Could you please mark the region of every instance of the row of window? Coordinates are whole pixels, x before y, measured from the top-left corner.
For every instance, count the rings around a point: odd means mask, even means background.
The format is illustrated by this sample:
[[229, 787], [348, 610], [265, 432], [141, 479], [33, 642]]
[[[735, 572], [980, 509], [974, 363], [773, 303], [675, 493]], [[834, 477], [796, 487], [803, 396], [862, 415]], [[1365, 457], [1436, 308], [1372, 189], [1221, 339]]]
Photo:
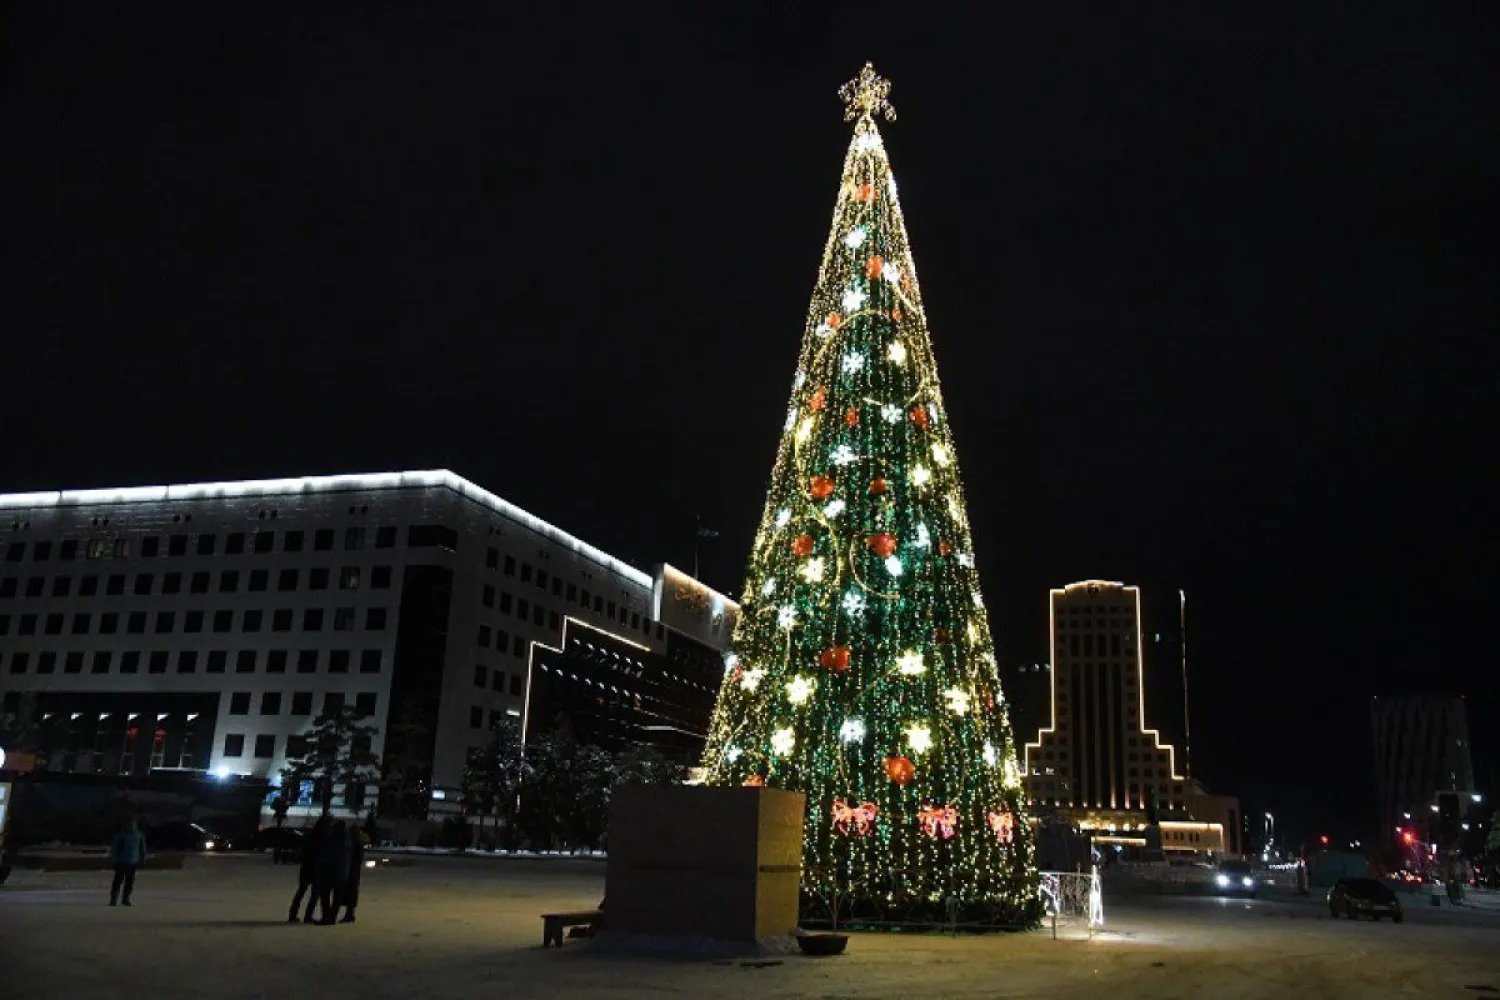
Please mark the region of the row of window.
[[[78, 597], [98, 596], [101, 592], [106, 596], [130, 596], [171, 595], [186, 592], [192, 594], [209, 594], [214, 581], [212, 572], [204, 570], [190, 573], [168, 572], [160, 575], [160, 590], [156, 589], [157, 575], [149, 572], [136, 573], [131, 577], [125, 574], [66, 576], [51, 576], [50, 597], [72, 597], [74, 579], [78, 581]], [[338, 590], [359, 590], [366, 578], [371, 589], [384, 590], [392, 586], [392, 566], [384, 565], [369, 568], [368, 578], [362, 567], [341, 567], [337, 572]], [[258, 569], [243, 573], [238, 570], [221, 570], [218, 575], [216, 593], [238, 593], [243, 582], [245, 592], [263, 592], [271, 590], [270, 570]], [[23, 588], [19, 577], [0, 578], [0, 599], [42, 597], [47, 595], [46, 577], [28, 577]], [[289, 567], [277, 570], [274, 589], [281, 592], [297, 591], [303, 578], [301, 569]], [[317, 567], [306, 570], [307, 589], [313, 591], [328, 590], [334, 577], [331, 568]]]
[[[520, 583], [531, 583], [544, 592], [550, 588], [551, 596], [564, 598], [611, 620], [649, 634], [652, 622], [649, 616], [643, 620], [640, 612], [591, 592], [539, 568], [534, 569], [530, 563], [522, 562], [519, 569]], [[496, 588], [486, 583], [481, 590], [481, 602], [485, 608], [495, 608], [497, 600]], [[501, 568], [500, 551], [491, 546], [486, 552], [486, 567], [492, 569]], [[517, 559], [510, 554], [503, 557], [503, 571], [506, 576], [517, 577]], [[498, 593], [499, 610], [503, 613], [512, 613], [512, 595], [502, 591]], [[524, 619], [527, 615], [528, 601], [524, 598], [516, 598], [516, 615]], [[662, 638], [661, 629], [658, 624], [658, 638]]]
[[[482, 664], [474, 664], [474, 685], [481, 689], [489, 687], [496, 692], [503, 693], [506, 689], [506, 681], [507, 675], [505, 671], [498, 669], [493, 670]], [[510, 674], [509, 683], [509, 693], [513, 696], [521, 696], [524, 692], [524, 678], [521, 673]]]
[[1058, 608], [1058, 614], [1063, 615], [1124, 614], [1128, 615], [1133, 613], [1133, 606], [1129, 604], [1089, 604], [1085, 605], [1071, 604]]
[[[311, 716], [314, 693], [310, 691], [293, 691], [288, 702], [290, 716]], [[284, 700], [282, 691], [268, 691], [261, 694], [258, 714], [264, 716], [276, 716], [281, 714]], [[233, 716], [249, 716], [253, 697], [251, 692], [231, 692], [228, 713]], [[371, 716], [375, 713], [377, 698], [376, 692], [359, 692], [354, 695], [354, 709], [362, 716]], [[329, 692], [324, 695], [323, 712], [336, 711], [344, 705], [346, 696], [343, 692]]]
[[[294, 608], [271, 609], [268, 623], [266, 611], [261, 609], [234, 610], [222, 609], [210, 613], [199, 610], [181, 612], [182, 633], [202, 633], [207, 623], [215, 634], [234, 632], [235, 617], [239, 616], [240, 632], [257, 633], [268, 629], [274, 632], [292, 632], [297, 616]], [[43, 616], [30, 613], [14, 616], [17, 636], [37, 635], [39, 624], [43, 635], [62, 635], [65, 623], [69, 625], [68, 635], [90, 635], [95, 623], [95, 616], [87, 612], [73, 613], [70, 623], [64, 613], [50, 613]], [[360, 610], [353, 607], [334, 608], [330, 621], [325, 608], [302, 609], [301, 630], [305, 632], [321, 632], [328, 621], [333, 631], [352, 631], [360, 628]], [[389, 620], [388, 609], [381, 607], [364, 608], [363, 629], [378, 632], [387, 628]], [[179, 611], [155, 611], [152, 631], [156, 634], [171, 634], [177, 630]], [[148, 612], [123, 612], [124, 634], [143, 634], [147, 632]], [[97, 615], [98, 635], [118, 634], [122, 623], [122, 612], [106, 612]], [[10, 635], [13, 615], [0, 614], [0, 636]]]
[[[59, 561], [75, 561], [82, 554], [89, 559], [130, 557], [133, 542], [142, 558], [165, 556], [212, 556], [218, 554], [219, 535], [212, 533], [100, 537], [88, 539], [43, 540], [32, 543], [17, 541], [9, 543], [4, 550], [4, 561], [14, 563], [29, 560], [39, 563], [51, 561], [55, 555]], [[337, 535], [334, 528], [318, 528], [309, 533], [301, 529], [234, 532], [223, 535], [225, 555], [243, 554], [298, 553], [308, 550], [310, 540], [310, 551], [333, 551]], [[375, 549], [391, 549], [398, 544], [397, 526], [380, 526], [370, 532], [364, 525], [344, 528], [342, 550], [350, 551], [364, 550], [371, 539]], [[456, 530], [440, 525], [411, 525], [407, 533], [407, 546], [413, 548], [438, 547], [457, 549]]]
[[[61, 653], [48, 651], [35, 654], [19, 652], [0, 657], [0, 665], [6, 666], [10, 674], [28, 674], [35, 667], [35, 674], [56, 674], [60, 658], [63, 674], [81, 674], [86, 671], [91, 674], [139, 674], [144, 660], [146, 674], [164, 674], [170, 672], [173, 653], [166, 651], [123, 651], [117, 656], [113, 651], [96, 651], [90, 656], [80, 651]], [[262, 667], [267, 674], [287, 673], [293, 663], [298, 674], [318, 673], [324, 651], [313, 649], [297, 650], [240, 650], [233, 653], [233, 673], [253, 674]], [[378, 649], [327, 649], [326, 671], [331, 674], [348, 674], [354, 669], [363, 674], [379, 674], [383, 664], [383, 651]], [[230, 673], [231, 650], [214, 650], [203, 653], [192, 649], [176, 652], [175, 673], [196, 674], [201, 663], [205, 673]]]
[[[469, 722], [471, 729], [484, 729], [485, 711], [481, 706], [471, 706]], [[489, 711], [489, 728], [494, 730], [503, 717], [507, 715], [514, 717], [518, 714], [513, 710], [507, 710], [503, 712], [498, 709]]]

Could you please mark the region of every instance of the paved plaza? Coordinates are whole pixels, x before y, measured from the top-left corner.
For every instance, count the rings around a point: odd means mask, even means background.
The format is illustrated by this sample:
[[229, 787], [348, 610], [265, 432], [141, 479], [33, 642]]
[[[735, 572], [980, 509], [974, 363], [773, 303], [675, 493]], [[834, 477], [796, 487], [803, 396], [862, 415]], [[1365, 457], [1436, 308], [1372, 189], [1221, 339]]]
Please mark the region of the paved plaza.
[[367, 871], [358, 924], [313, 928], [284, 923], [296, 869], [271, 865], [264, 856], [191, 857], [181, 872], [143, 872], [132, 909], [106, 907], [108, 873], [17, 873], [0, 894], [0, 993], [8, 998], [243, 997], [373, 998], [394, 997], [803, 997], [808, 998], [1151, 997], [1445, 997], [1482, 996], [1500, 988], [1500, 913], [1412, 908], [1404, 924], [1333, 921], [1316, 901], [1147, 897], [1106, 900], [1107, 930], [1093, 939], [1052, 940], [1050, 933], [952, 937], [936, 934], [856, 934], [845, 956], [820, 960], [793, 956], [763, 967], [703, 960], [606, 956], [570, 939], [562, 950], [541, 950], [541, 911], [595, 905], [603, 893], [603, 863], [596, 861], [416, 857], [409, 866]]

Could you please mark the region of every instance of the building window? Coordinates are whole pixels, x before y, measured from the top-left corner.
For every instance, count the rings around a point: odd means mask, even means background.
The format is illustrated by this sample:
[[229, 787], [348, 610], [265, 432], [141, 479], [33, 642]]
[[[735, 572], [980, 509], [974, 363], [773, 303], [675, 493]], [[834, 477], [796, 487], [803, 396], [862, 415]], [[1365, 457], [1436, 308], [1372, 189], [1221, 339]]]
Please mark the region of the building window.
[[495, 649], [502, 653], [508, 652], [510, 644], [510, 634], [504, 630], [497, 630], [495, 640]]
[[534, 606], [533, 613], [533, 620], [535, 625], [542, 625], [544, 621], [545, 611], [544, 607], [539, 604]]
[[479, 706], [471, 706], [470, 711], [470, 725], [471, 729], [483, 729], [483, 709]]
[[266, 554], [274, 551], [275, 532], [271, 530], [259, 530], [254, 533], [254, 542], [253, 549], [256, 554]]
[[376, 534], [375, 547], [378, 549], [384, 549], [393, 548], [396, 543], [396, 526], [382, 526], [377, 529]]
[[196, 669], [198, 653], [192, 650], [187, 650], [179, 653], [177, 671], [179, 673], [195, 673]]
[[571, 582], [567, 584], [566, 595], [566, 600], [573, 603], [577, 598], [577, 585]]
[[345, 551], [353, 551], [362, 549], [364, 544], [364, 527], [352, 526], [345, 529], [344, 544]]
[[371, 585], [372, 589], [387, 589], [391, 586], [392, 572], [390, 566], [376, 566], [372, 568], [371, 577]]
[[75, 635], [85, 635], [89, 633], [91, 622], [91, 616], [87, 613], [76, 613], [73, 618], [71, 632]]
[[227, 758], [238, 758], [243, 756], [244, 742], [244, 734], [226, 734], [223, 747], [223, 756]]
[[492, 546], [487, 548], [485, 560], [485, 568], [492, 569], [498, 568], [499, 562], [499, 555], [498, 550]]
[[382, 654], [379, 649], [367, 649], [361, 651], [359, 671], [363, 674], [378, 674], [381, 668]]
[[227, 651], [223, 650], [210, 651], [207, 662], [207, 673], [224, 673], [226, 669], [227, 657]]
[[304, 610], [302, 627], [304, 631], [318, 632], [322, 630], [324, 621], [324, 609], [313, 608]]
[[158, 634], [166, 634], [172, 632], [175, 625], [175, 612], [169, 611], [162, 611], [157, 613], [155, 625], [155, 632]]
[[517, 617], [524, 621], [528, 618], [530, 611], [530, 602], [524, 598], [517, 598], [516, 605], [516, 613]]
[[479, 625], [477, 635], [477, 645], [484, 648], [488, 648], [490, 643], [492, 633], [490, 625]]
[[326, 568], [312, 568], [309, 573], [309, 590], [324, 590], [328, 589], [329, 579], [329, 570]]
[[112, 657], [111, 653], [107, 651], [95, 652], [91, 668], [91, 672], [95, 674], [107, 674], [110, 669]]
[[81, 674], [83, 667], [83, 654], [80, 650], [66, 653], [64, 661], [64, 674]]
[[26, 613], [19, 616], [18, 631], [19, 635], [31, 635], [35, 634], [37, 621], [37, 615], [33, 613]]
[[512, 595], [508, 592], [501, 592], [499, 596], [499, 603], [500, 611], [507, 614], [511, 613], [513, 606], [513, 600]]
[[408, 546], [412, 548], [436, 547], [456, 551], [458, 540], [456, 530], [442, 525], [413, 525], [408, 530]]
[[221, 571], [219, 589], [220, 593], [233, 593], [238, 591], [239, 583], [239, 575], [238, 571], [232, 570]]
[[333, 549], [334, 535], [334, 531], [330, 528], [315, 529], [314, 538], [314, 551], [329, 551]]
[[216, 542], [216, 536], [205, 533], [197, 536], [196, 551], [198, 555], [203, 556], [213, 555], [215, 550]]
[[493, 586], [488, 584], [483, 586], [481, 600], [482, 605], [487, 608], [493, 608], [495, 604], [496, 591]]
[[306, 716], [311, 714], [313, 693], [306, 691], [293, 692], [290, 714], [294, 716]]
[[474, 686], [481, 688], [487, 687], [488, 682], [488, 669], [482, 664], [475, 664], [474, 669]]
[[348, 673], [351, 655], [348, 649], [330, 651], [329, 664], [329, 673]]
[[[148, 536], [141, 539], [141, 556], [145, 558], [155, 558], [158, 554], [160, 541], [158, 537], [154, 536]], [[46, 543], [40, 543], [37, 548], [40, 552], [41, 545]]]
[[80, 587], [79, 592], [81, 596], [93, 596], [97, 594], [98, 590], [99, 577], [93, 574], [85, 575], [80, 578]]
[[32, 577], [27, 580], [26, 592], [26, 597], [31, 598], [39, 597], [42, 595], [45, 582], [45, 578], [41, 577]]
[[278, 632], [286, 632], [291, 630], [293, 623], [293, 609], [287, 608], [282, 609], [277, 609], [273, 611], [273, 619], [272, 630]]
[[163, 579], [162, 594], [178, 594], [181, 590], [181, 586], [182, 576], [180, 572], [170, 572], [164, 574]]
[[209, 592], [210, 586], [210, 573], [206, 571], [198, 571], [191, 574], [190, 581], [190, 593], [195, 594], [205, 594]]
[[233, 610], [218, 610], [214, 612], [212, 627], [213, 632], [218, 633], [226, 633], [231, 631], [233, 622]]
[[504, 558], [504, 567], [503, 571], [506, 576], [513, 577], [516, 575], [516, 561], [514, 556], [507, 554]]
[[323, 705], [323, 714], [330, 714], [338, 712], [342, 710], [344, 703], [344, 695], [340, 692], [330, 692], [325, 694]]
[[[55, 672], [56, 652], [42, 652], [38, 658], [38, 667], [37, 672], [40, 674], [51, 674]], [[138, 658], [139, 654], [136, 654], [138, 663]]]
[[241, 532], [235, 532], [230, 534], [226, 538], [226, 545], [225, 550], [226, 554], [240, 554], [244, 552], [245, 535]]
[[317, 649], [305, 649], [299, 651], [297, 666], [297, 671], [304, 674], [316, 672], [319, 653]]
[[251, 692], [233, 692], [231, 695], [229, 715], [248, 715], [250, 708]]
[[505, 689], [506, 672], [499, 670], [495, 670], [492, 677], [492, 688], [495, 692], [504, 693]]
[[524, 583], [532, 581], [533, 567], [529, 562], [523, 562], [521, 566], [520, 580]]
[[276, 691], [270, 691], [262, 693], [260, 708], [260, 714], [274, 716], [280, 714], [281, 706], [281, 693]]
[[236, 655], [236, 673], [253, 673], [255, 669], [257, 654], [255, 650], [239, 650]]
[[549, 627], [554, 630], [560, 629], [560, 616], [558, 612], [553, 610], [549, 612]]
[[283, 536], [283, 552], [300, 552], [303, 550], [304, 532], [300, 530], [287, 530]]
[[299, 572], [296, 568], [285, 568], [279, 571], [277, 586], [278, 591], [294, 591], [297, 587]]
[[513, 655], [520, 657], [524, 655], [525, 647], [525, 642], [524, 637], [518, 634], [514, 637], [513, 644]]
[[127, 617], [127, 632], [130, 634], [142, 634], [145, 632], [146, 620], [146, 612], [130, 612]]
[[384, 630], [387, 625], [387, 609], [383, 608], [368, 608], [366, 614], [366, 622], [365, 626], [366, 630]]
[[351, 607], [342, 607], [335, 609], [333, 627], [335, 631], [347, 631], [355, 629], [356, 609]]
[[548, 583], [548, 575], [546, 571], [539, 568], [536, 574], [536, 586], [540, 589], [545, 590]]
[[67, 576], [58, 576], [53, 578], [52, 596], [57, 597], [63, 597], [68, 596], [71, 587], [72, 578]]
[[510, 694], [513, 696], [520, 696], [523, 694], [524, 680], [520, 674], [513, 674], [510, 679]]
[[150, 653], [148, 663], [148, 672], [152, 674], [163, 674], [167, 672], [168, 660], [168, 651], [154, 651]]
[[355, 708], [356, 713], [363, 717], [374, 716], [376, 709], [377, 696], [375, 692], [361, 692], [356, 695]]
[[340, 577], [340, 589], [345, 590], [358, 590], [360, 587], [360, 571], [358, 567], [345, 567], [341, 570]]
[[256, 569], [249, 573], [248, 591], [253, 592], [263, 592], [267, 590], [269, 580], [268, 579], [269, 575], [267, 570], [263, 569]]
[[168, 551], [170, 556], [182, 556], [186, 555], [188, 544], [188, 536], [185, 534], [175, 534], [169, 537], [169, 547]]
[[254, 751], [254, 757], [262, 759], [267, 759], [274, 756], [275, 735], [270, 734], [262, 734], [256, 736]]
[[266, 669], [266, 673], [285, 673], [287, 668], [288, 656], [288, 650], [273, 650], [268, 653]]
[[260, 632], [262, 628], [264, 612], [258, 609], [244, 611], [242, 622], [242, 631], [248, 633], [255, 633]]
[[119, 596], [124, 594], [125, 578], [124, 574], [111, 574], [106, 579], [106, 596]]
[[135, 576], [133, 589], [133, 593], [138, 596], [150, 595], [153, 588], [153, 574], [149, 573], [140, 573]]

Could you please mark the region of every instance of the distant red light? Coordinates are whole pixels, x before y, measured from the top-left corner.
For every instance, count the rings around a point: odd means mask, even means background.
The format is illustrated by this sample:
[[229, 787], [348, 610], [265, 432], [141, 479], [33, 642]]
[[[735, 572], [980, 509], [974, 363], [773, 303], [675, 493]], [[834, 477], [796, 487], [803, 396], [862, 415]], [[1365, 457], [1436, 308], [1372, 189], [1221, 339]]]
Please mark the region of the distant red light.
[[1414, 834], [1411, 830], [1405, 830], [1402, 834], [1402, 838], [1404, 843], [1409, 845], [1414, 843], [1415, 839]]
[[1326, 845], [1329, 843], [1329, 838], [1326, 834], [1319, 837], [1321, 844]]

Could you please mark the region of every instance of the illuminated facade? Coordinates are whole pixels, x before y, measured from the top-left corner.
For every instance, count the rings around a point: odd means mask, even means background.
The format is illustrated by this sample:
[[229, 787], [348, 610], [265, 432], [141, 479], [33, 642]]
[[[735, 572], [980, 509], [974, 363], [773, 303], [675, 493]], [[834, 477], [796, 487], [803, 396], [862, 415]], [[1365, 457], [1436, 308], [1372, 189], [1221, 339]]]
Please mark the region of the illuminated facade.
[[[667, 565], [645, 573], [445, 470], [381, 474], [0, 495], [0, 708], [14, 709], [32, 694], [40, 717], [41, 765], [49, 770], [136, 775], [163, 768], [274, 778], [307, 725], [329, 704], [354, 705], [380, 728], [374, 751], [424, 758], [423, 786], [457, 787], [467, 753], [499, 718], [525, 716], [535, 648], [558, 645], [570, 620], [658, 655], [691, 644], [701, 658], [726, 646], [738, 605]], [[420, 745], [393, 747], [386, 735], [413, 729]]]
[[1175, 748], [1162, 742], [1158, 733], [1145, 725], [1139, 588], [1117, 582], [1084, 581], [1051, 591], [1051, 721], [1025, 749], [1024, 783], [1035, 808], [1085, 826], [1109, 829], [1142, 827], [1153, 818], [1183, 813], [1189, 802], [1184, 778], [1177, 769]]

